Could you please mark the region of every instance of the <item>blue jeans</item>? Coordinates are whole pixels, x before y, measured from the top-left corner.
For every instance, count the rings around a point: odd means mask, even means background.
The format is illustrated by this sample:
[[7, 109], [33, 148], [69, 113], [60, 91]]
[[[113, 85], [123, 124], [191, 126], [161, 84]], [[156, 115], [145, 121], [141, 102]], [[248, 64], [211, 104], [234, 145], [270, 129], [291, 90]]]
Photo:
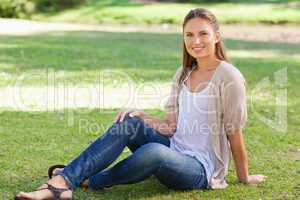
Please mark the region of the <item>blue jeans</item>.
[[[132, 118], [127, 115], [123, 122], [119, 122], [114, 124], [100, 137], [95, 141], [75, 159], [65, 167], [60, 174], [68, 183], [71, 189], [74, 190], [86, 179], [88, 179], [90, 188], [97, 189], [108, 187], [119, 184], [130, 184], [140, 182], [153, 175], [163, 184], [169, 188], [186, 190], [191, 189], [202, 189], [207, 188], [207, 181], [205, 169], [201, 163], [193, 157], [179, 153], [169, 148], [170, 142], [168, 137], [162, 135], [154, 129], [150, 127], [138, 118], [134, 117]], [[119, 162], [110, 168], [106, 168], [119, 157], [126, 145], [133, 153], [125, 159]]]

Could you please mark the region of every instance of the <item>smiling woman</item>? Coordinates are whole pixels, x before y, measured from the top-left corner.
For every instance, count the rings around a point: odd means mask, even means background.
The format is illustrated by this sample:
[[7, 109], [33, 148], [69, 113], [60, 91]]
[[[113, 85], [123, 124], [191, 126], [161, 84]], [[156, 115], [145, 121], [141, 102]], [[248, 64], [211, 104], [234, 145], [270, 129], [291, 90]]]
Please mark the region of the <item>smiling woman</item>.
[[[77, 157], [67, 165], [57, 165], [50, 167], [49, 174], [50, 180], [35, 191], [29, 193], [21, 192], [16, 195], [15, 200], [72, 199], [72, 192], [79, 187], [87, 187], [95, 189], [99, 189], [120, 184], [131, 184], [139, 182], [153, 175], [163, 184], [170, 188], [178, 190], [207, 189], [225, 188], [227, 184], [225, 178], [228, 173], [231, 152], [235, 162], [238, 180], [246, 184], [255, 184], [264, 181], [264, 175], [249, 175], [247, 157], [242, 133], [242, 129], [245, 125], [247, 118], [245, 80], [242, 74], [227, 60], [221, 38], [217, 21], [214, 15], [206, 9], [194, 9], [189, 12], [183, 23], [183, 37], [184, 43], [183, 66], [178, 69], [174, 77], [170, 96], [165, 106], [166, 110], [165, 118], [161, 119], [139, 110], [128, 110], [120, 111], [114, 119], [114, 123], [102, 136], [97, 139]], [[131, 155], [109, 168], [110, 164], [115, 161], [125, 148], [126, 146], [132, 151]]]
[[[200, 57], [201, 55], [198, 55], [198, 56], [191, 51], [191, 47], [193, 50], [197, 50], [197, 48], [203, 49], [206, 45], [207, 48], [206, 55], [202, 55], [202, 58], [203, 57], [209, 55], [213, 55], [216, 50], [216, 56], [223, 59], [226, 57], [224, 53], [224, 46], [221, 40], [220, 35], [219, 28], [216, 22], [214, 24], [203, 23], [204, 20], [205, 22], [205, 18], [194, 18], [185, 23], [184, 36], [185, 46], [188, 53], [195, 58]], [[200, 46], [201, 43], [204, 46]], [[213, 29], [212, 30], [212, 26], [213, 24]]]

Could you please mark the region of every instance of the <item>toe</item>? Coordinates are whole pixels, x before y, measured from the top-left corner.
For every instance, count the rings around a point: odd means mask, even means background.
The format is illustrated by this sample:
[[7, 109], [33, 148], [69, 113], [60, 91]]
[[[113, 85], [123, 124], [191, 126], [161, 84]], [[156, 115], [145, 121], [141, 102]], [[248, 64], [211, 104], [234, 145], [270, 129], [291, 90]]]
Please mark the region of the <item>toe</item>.
[[17, 197], [26, 198], [27, 199], [33, 197], [28, 193], [24, 192], [20, 192], [16, 195]]

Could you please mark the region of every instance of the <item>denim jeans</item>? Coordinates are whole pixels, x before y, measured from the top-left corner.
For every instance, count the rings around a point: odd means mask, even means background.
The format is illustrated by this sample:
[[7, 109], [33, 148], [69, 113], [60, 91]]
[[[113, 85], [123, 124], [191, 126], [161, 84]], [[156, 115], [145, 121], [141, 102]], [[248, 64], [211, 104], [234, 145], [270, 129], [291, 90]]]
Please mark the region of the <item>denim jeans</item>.
[[[97, 139], [85, 150], [76, 158], [72, 162], [68, 164], [60, 174], [68, 183], [71, 189], [74, 190], [86, 179], [88, 179], [90, 188], [97, 189], [108, 187], [119, 184], [130, 184], [140, 182], [153, 175], [163, 184], [169, 188], [186, 190], [191, 189], [202, 189], [207, 188], [207, 182], [206, 173], [202, 163], [195, 158], [175, 151], [169, 148], [170, 142], [168, 137], [162, 135], [152, 128], [136, 117], [131, 118], [127, 115], [123, 121], [113, 124], [102, 136]], [[111, 163], [117, 159], [126, 146], [132, 151], [131, 155], [109, 168], [108, 167]]]

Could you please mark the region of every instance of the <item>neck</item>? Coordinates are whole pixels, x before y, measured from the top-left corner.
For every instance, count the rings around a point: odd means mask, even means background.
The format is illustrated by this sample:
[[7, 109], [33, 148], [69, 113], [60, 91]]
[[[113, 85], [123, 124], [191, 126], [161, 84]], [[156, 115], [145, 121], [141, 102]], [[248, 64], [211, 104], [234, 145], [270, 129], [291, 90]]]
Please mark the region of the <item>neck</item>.
[[220, 62], [219, 58], [218, 60], [214, 55], [214, 57], [210, 57], [202, 58], [197, 59], [197, 66], [198, 70], [207, 70], [212, 69], [218, 66]]

